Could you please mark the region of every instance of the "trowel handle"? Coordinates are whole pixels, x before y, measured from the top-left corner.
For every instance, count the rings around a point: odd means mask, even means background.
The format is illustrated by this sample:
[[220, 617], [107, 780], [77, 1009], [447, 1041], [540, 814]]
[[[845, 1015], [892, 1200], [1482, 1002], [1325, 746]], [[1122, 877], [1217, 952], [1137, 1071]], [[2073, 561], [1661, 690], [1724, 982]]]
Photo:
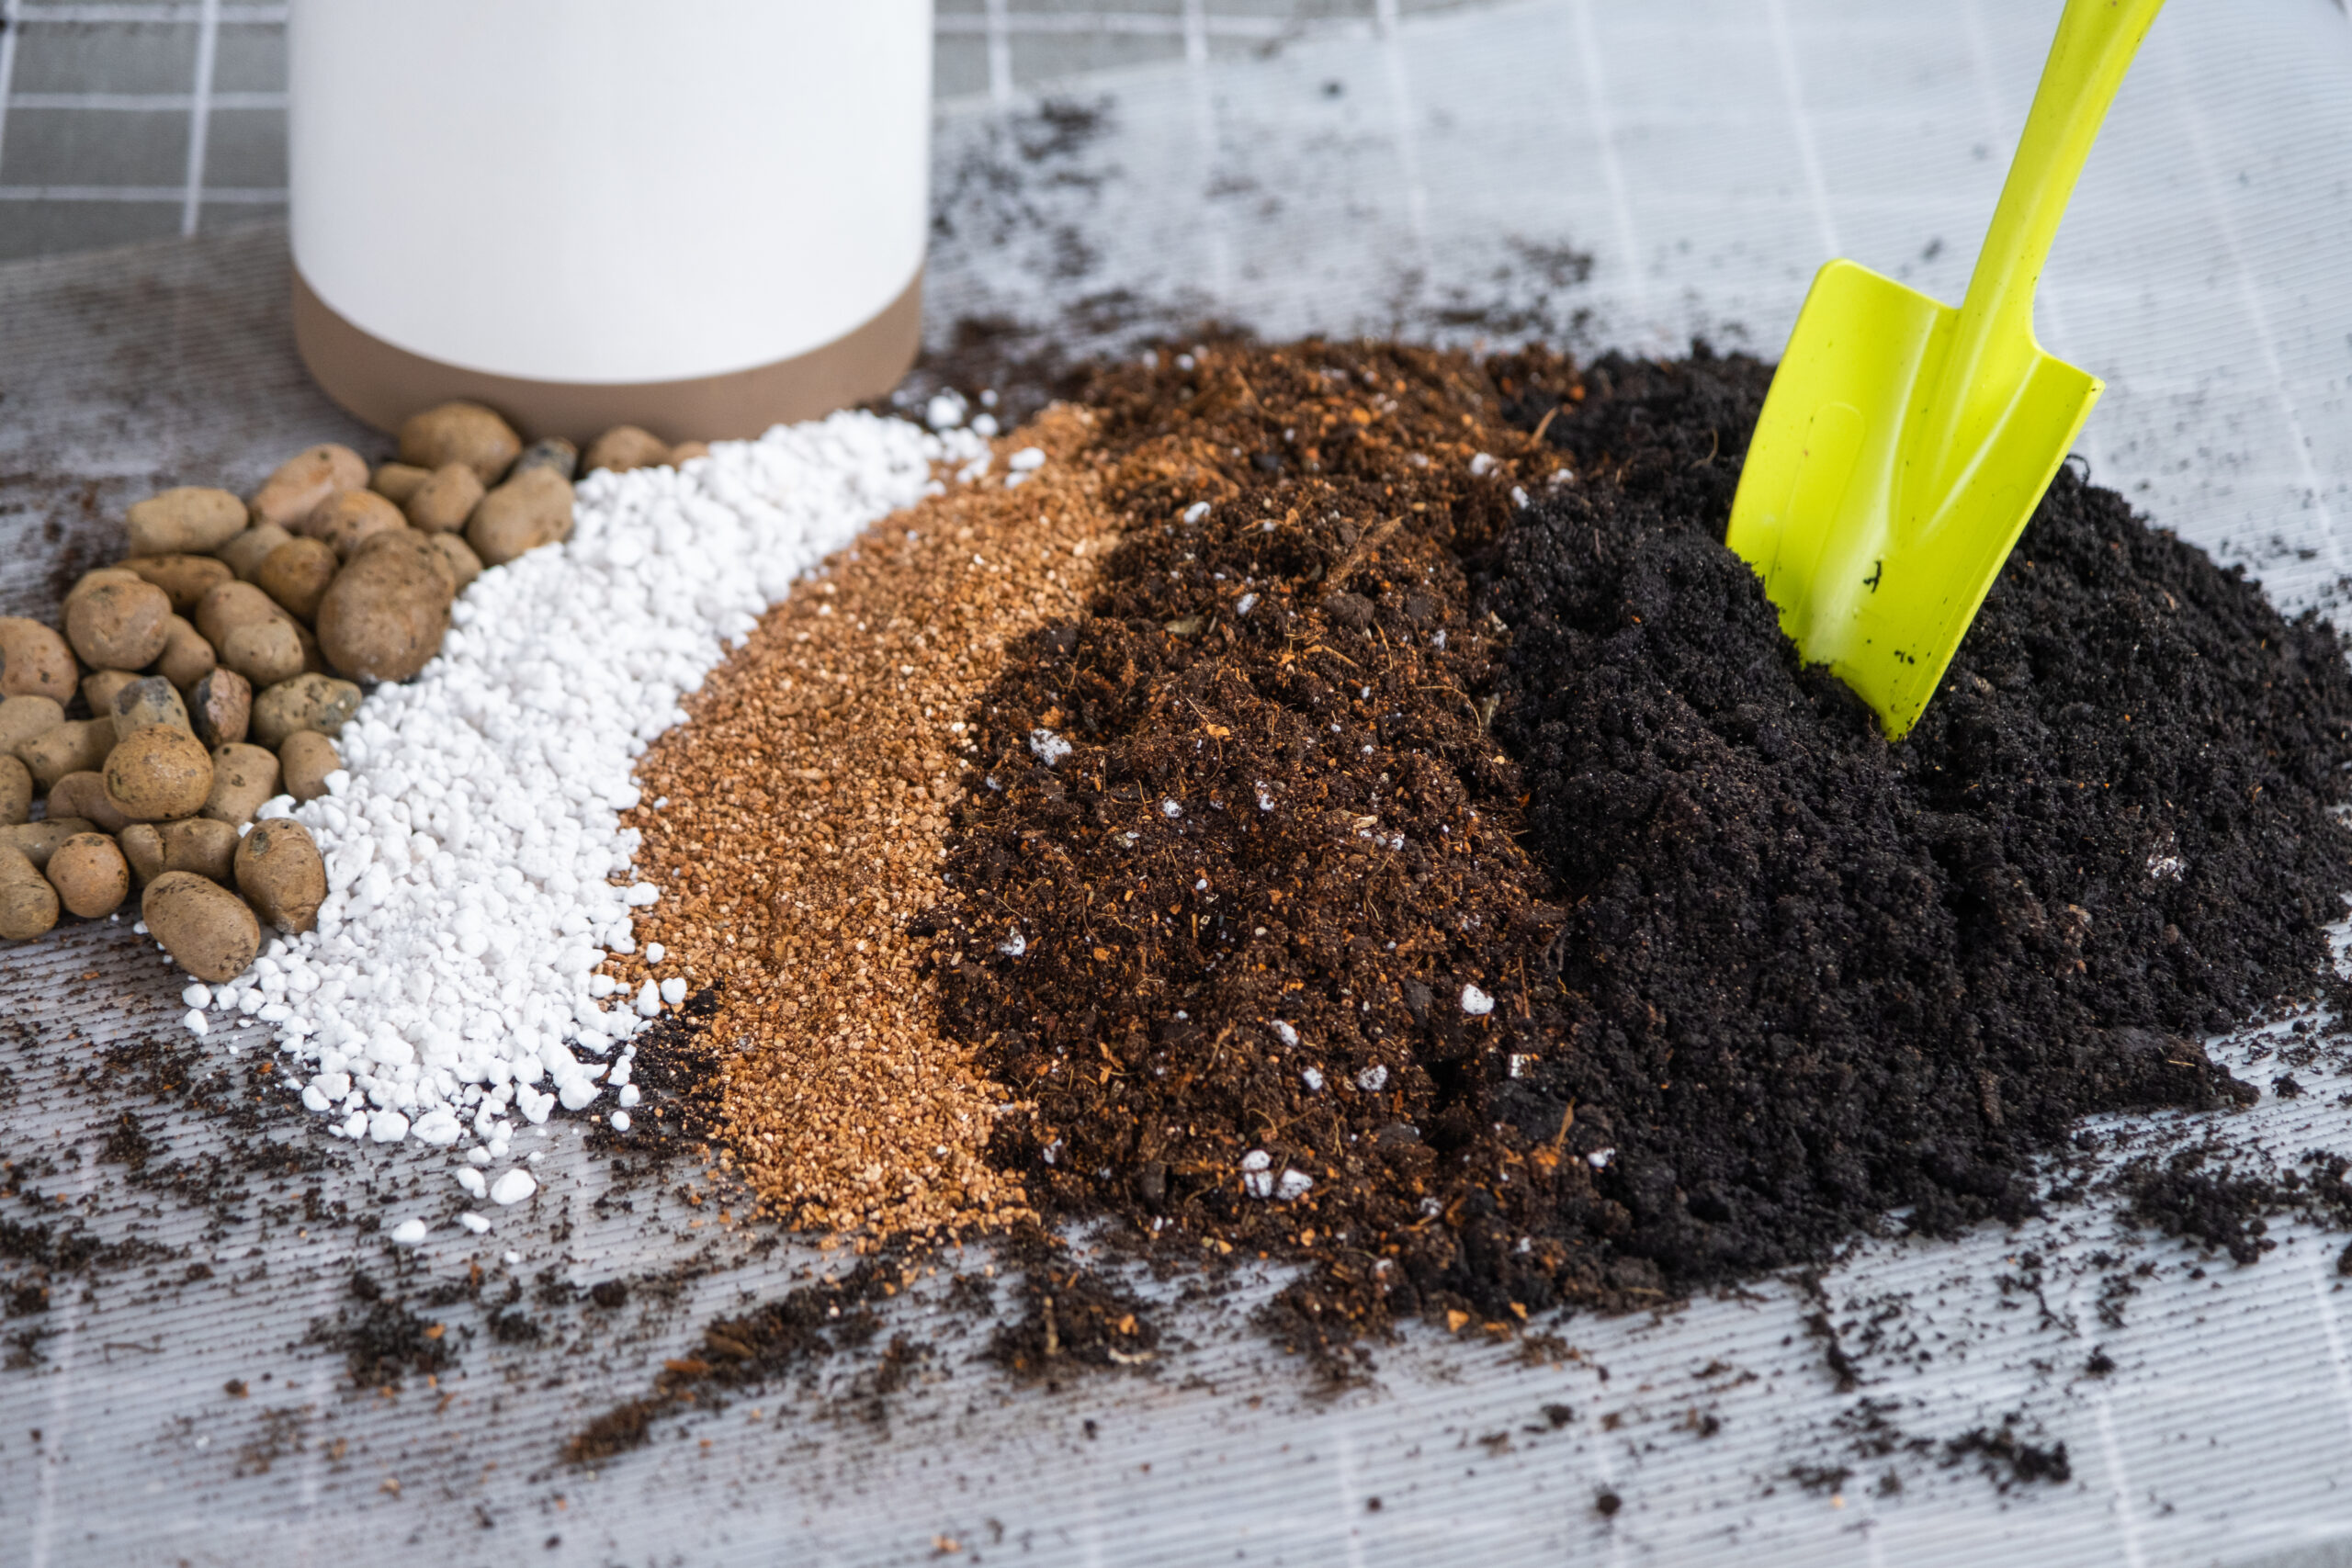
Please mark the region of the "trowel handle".
[[2068, 0], [1953, 333], [1951, 348], [1925, 412], [1931, 445], [1912, 449], [1944, 451], [1955, 466], [1973, 456], [1976, 443], [1969, 439], [1999, 414], [2030, 362], [2032, 300], [2052, 244], [2098, 130], [2143, 39], [2165, 0]]

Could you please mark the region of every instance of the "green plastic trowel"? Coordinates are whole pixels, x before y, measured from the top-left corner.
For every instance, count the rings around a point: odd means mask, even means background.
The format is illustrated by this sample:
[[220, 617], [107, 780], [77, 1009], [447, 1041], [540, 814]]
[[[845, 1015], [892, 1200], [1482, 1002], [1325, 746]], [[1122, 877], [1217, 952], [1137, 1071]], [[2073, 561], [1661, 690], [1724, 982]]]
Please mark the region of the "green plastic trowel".
[[2041, 351], [2031, 331], [2033, 294], [2056, 231], [2101, 122], [2163, 0], [2069, 0], [1963, 304], [1958, 310], [1847, 260], [1831, 261], [1816, 276], [1769, 392], [1743, 471], [1725, 541], [1760, 574], [1785, 630], [1808, 660], [1826, 664], [1876, 711], [1890, 739], [1905, 735], [1926, 706], [1998, 571], [2103, 389], [2101, 380]]

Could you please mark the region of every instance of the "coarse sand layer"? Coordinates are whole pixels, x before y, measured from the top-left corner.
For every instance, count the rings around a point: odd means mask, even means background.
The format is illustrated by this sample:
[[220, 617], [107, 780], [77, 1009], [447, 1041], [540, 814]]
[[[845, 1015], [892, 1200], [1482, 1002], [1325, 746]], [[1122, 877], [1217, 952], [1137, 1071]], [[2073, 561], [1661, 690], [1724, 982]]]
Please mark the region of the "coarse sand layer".
[[1003, 454], [1034, 447], [1047, 459], [1008, 489], [1004, 469], [880, 523], [791, 593], [685, 705], [688, 719], [650, 748], [637, 770], [643, 803], [625, 819], [644, 833], [637, 867], [663, 895], [639, 920], [639, 959], [610, 966], [634, 986], [646, 946], [662, 944], [662, 972], [717, 991], [706, 1038], [718, 1081], [701, 1095], [726, 1158], [757, 1198], [797, 1224], [836, 1232], [942, 1232], [1001, 1223], [1024, 1211], [1023, 1182], [989, 1161], [986, 1147], [1010, 1098], [973, 1065], [970, 1048], [941, 1035], [923, 940], [908, 934], [910, 918], [936, 902], [946, 813], [963, 792], [966, 716], [999, 667], [1007, 638], [1079, 607], [1106, 538], [1086, 410], [1065, 406], [999, 446]]

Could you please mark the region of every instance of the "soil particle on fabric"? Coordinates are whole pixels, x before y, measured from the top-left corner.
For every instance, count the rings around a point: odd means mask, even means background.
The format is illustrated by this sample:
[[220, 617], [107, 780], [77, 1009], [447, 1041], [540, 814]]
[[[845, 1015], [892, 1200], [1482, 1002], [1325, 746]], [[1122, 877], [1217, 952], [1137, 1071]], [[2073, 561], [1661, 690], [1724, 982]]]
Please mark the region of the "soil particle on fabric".
[[[768, 1385], [817, 1358], [865, 1345], [881, 1324], [871, 1306], [897, 1295], [913, 1278], [899, 1255], [886, 1254], [861, 1258], [840, 1275], [798, 1287], [747, 1313], [715, 1319], [707, 1325], [694, 1353], [667, 1359], [651, 1393], [612, 1408], [591, 1421], [565, 1445], [564, 1459], [572, 1465], [592, 1465], [647, 1443], [657, 1420], [697, 1404], [712, 1409], [731, 1390]], [[911, 1348], [900, 1346], [898, 1361], [911, 1359]]]
[[[975, 1359], [992, 1363], [1015, 1382], [1057, 1391], [1063, 1379], [1103, 1371], [1152, 1372], [1167, 1345], [1159, 1310], [1064, 1238], [1024, 1221], [989, 1238], [986, 1274], [951, 1273], [938, 1285], [925, 1282], [944, 1271], [932, 1248], [884, 1248], [760, 1306], [711, 1318], [691, 1352], [666, 1359], [649, 1394], [625, 1401], [595, 1416], [567, 1441], [564, 1458], [574, 1466], [591, 1466], [649, 1441], [659, 1420], [696, 1409], [713, 1411], [740, 1396], [797, 1382], [801, 1394], [815, 1391], [817, 1366], [831, 1358], [848, 1357], [849, 1374], [838, 1382], [825, 1408], [887, 1426], [889, 1397], [917, 1382], [935, 1382], [954, 1374], [937, 1346], [899, 1332], [884, 1335], [891, 1306], [927, 1303], [953, 1320], [977, 1314], [989, 1336]], [[1012, 1312], [1003, 1311], [993, 1280], [999, 1269], [1011, 1270]]]
[[2261, 1178], [2245, 1176], [2212, 1163], [2211, 1149], [2199, 1144], [2161, 1159], [2135, 1162], [2119, 1179], [2130, 1218], [2153, 1229], [2224, 1252], [2237, 1264], [2251, 1264], [2277, 1245], [2267, 1237], [2268, 1215], [2280, 1206], [2278, 1184]]
[[1050, 1383], [1059, 1376], [1085, 1369], [1143, 1368], [1155, 1361], [1161, 1334], [1148, 1304], [1115, 1280], [1073, 1258], [1051, 1237], [1031, 1226], [1016, 1236], [1007, 1253], [1023, 1270], [1016, 1294], [1022, 1315], [999, 1325], [984, 1354], [1018, 1382]]
[[2023, 1440], [2007, 1422], [1996, 1429], [1976, 1428], [1943, 1444], [1943, 1461], [1951, 1466], [1975, 1458], [2006, 1493], [2015, 1484], [2039, 1482], [2063, 1485], [2073, 1479], [2066, 1444], [2062, 1441], [2044, 1446]]
[[396, 1389], [411, 1375], [433, 1376], [451, 1366], [453, 1348], [442, 1325], [426, 1321], [398, 1300], [388, 1297], [382, 1283], [363, 1271], [352, 1275], [346, 1299], [334, 1317], [314, 1323], [308, 1338], [342, 1353], [353, 1386], [364, 1390]]
[[724, 1080], [709, 1026], [719, 1007], [718, 988], [706, 985], [645, 1024], [630, 1042], [634, 1051], [630, 1081], [640, 1097], [626, 1132], [613, 1127], [608, 1120], [595, 1125], [585, 1139], [591, 1151], [615, 1157], [616, 1180], [630, 1181], [648, 1172], [663, 1169], [681, 1157], [706, 1157], [723, 1130]]
[[[2209, 1253], [2225, 1255], [2238, 1266], [2252, 1265], [2278, 1246], [2270, 1234], [2274, 1221], [2295, 1219], [2337, 1232], [2352, 1227], [2352, 1190], [2346, 1183], [2352, 1159], [2323, 1148], [2306, 1148], [2293, 1165], [2284, 1165], [2269, 1150], [2229, 1138], [2222, 1129], [2210, 1129], [2179, 1145], [2126, 1157], [2099, 1182], [2100, 1189], [2119, 1198], [2123, 1218]], [[2143, 1261], [2132, 1275], [2111, 1274], [2103, 1291], [2101, 1318], [2120, 1327], [2126, 1299], [2138, 1292], [2132, 1280], [2154, 1272], [2154, 1265]], [[2339, 1257], [2338, 1272], [2350, 1272]]]
[[987, 1142], [1011, 1100], [938, 1026], [920, 913], [936, 901], [946, 811], [978, 780], [965, 775], [967, 711], [998, 668], [1008, 637], [1079, 608], [1104, 547], [1087, 412], [1060, 409], [1007, 445], [1002, 479], [965, 486], [879, 525], [775, 611], [687, 705], [688, 720], [650, 749], [636, 773], [643, 803], [625, 818], [644, 834], [637, 869], [662, 896], [639, 920], [639, 957], [617, 966], [630, 987], [674, 976], [718, 991], [708, 1038], [718, 1057], [715, 1113], [734, 1170], [773, 1209], [808, 1227], [880, 1233], [951, 1230], [1002, 1223], [1024, 1211], [1023, 1183], [987, 1158]]
[[1145, 1235], [1216, 1256], [1238, 1247], [1319, 1263], [1272, 1311], [1277, 1332], [1307, 1347], [1419, 1312], [1464, 1330], [1568, 1302], [1624, 1304], [1812, 1259], [1890, 1214], [1926, 1235], [2032, 1209], [2033, 1164], [2089, 1111], [2249, 1101], [2192, 1038], [2316, 987], [2352, 844], [2332, 815], [2352, 738], [2352, 678], [2329, 628], [2278, 615], [2259, 592], [2067, 468], [2051, 489], [1917, 731], [1891, 748], [1850, 693], [1795, 657], [1752, 572], [1719, 542], [1769, 367], [1702, 352], [1676, 364], [1465, 359], [1376, 345], [1222, 346], [1107, 377], [1093, 394], [1108, 462], [1102, 499], [1125, 535], [1084, 612], [1027, 636], [972, 713], [986, 782], [956, 813], [937, 970], [945, 1023], [1028, 1109], [1000, 1122], [991, 1153], [1049, 1212], [1122, 1213]]

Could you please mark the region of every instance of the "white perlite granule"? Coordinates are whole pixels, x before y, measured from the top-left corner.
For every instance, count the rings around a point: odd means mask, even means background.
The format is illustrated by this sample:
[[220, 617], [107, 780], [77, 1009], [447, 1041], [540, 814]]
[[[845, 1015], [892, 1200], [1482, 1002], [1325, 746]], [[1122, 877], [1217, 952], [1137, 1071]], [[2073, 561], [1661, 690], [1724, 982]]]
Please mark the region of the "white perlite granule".
[[[573, 537], [483, 574], [458, 601], [441, 653], [413, 682], [373, 690], [337, 740], [345, 767], [321, 799], [298, 807], [283, 796], [262, 812], [304, 821], [325, 856], [330, 891], [313, 933], [276, 940], [237, 982], [187, 990], [189, 1028], [203, 1032], [205, 1009], [274, 1023], [281, 1047], [309, 1069], [301, 1098], [343, 1136], [447, 1147], [471, 1137], [503, 1160], [515, 1120], [543, 1123], [556, 1105], [583, 1111], [612, 1087], [628, 1106], [630, 1050], [614, 1047], [689, 987], [685, 976], [668, 976], [632, 998], [593, 972], [608, 951], [632, 953], [631, 913], [658, 900], [657, 887], [627, 882], [639, 835], [620, 829], [616, 813], [639, 803], [630, 768], [650, 740], [686, 717], [678, 705], [797, 578], [873, 521], [936, 491], [932, 464], [954, 460], [973, 479], [987, 468], [986, 444], [966, 432], [933, 436], [907, 423], [844, 412], [744, 443], [724, 443], [687, 468], [593, 473], [578, 486]], [[493, 1203], [520, 1202], [536, 1184], [514, 1169], [487, 1183]]]

